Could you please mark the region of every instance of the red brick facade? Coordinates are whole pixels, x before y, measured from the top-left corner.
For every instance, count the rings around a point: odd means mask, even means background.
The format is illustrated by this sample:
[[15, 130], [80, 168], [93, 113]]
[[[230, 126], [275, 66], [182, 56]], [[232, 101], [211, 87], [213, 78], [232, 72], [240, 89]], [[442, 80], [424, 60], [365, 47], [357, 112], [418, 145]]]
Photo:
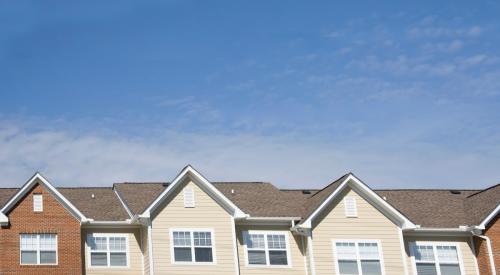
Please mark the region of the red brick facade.
[[[496, 272], [500, 274], [500, 225], [499, 216], [497, 216], [490, 224], [486, 230], [485, 235], [490, 238], [494, 257]], [[492, 275], [489, 255], [488, 253], [487, 242], [484, 240], [476, 237], [474, 240], [476, 245], [475, 244], [480, 275]]]
[[[81, 247], [81, 233], [79, 221], [68, 212], [42, 185], [36, 184], [32, 189], [8, 214], [10, 225], [0, 230], [0, 274], [4, 275], [17, 274], [48, 274], [55, 275], [62, 274], [66, 275], [71, 274], [82, 274]], [[58, 264], [53, 266], [43, 265], [20, 265], [20, 233], [50, 233], [57, 234], [58, 256]], [[33, 212], [33, 194], [43, 194], [43, 212]]]

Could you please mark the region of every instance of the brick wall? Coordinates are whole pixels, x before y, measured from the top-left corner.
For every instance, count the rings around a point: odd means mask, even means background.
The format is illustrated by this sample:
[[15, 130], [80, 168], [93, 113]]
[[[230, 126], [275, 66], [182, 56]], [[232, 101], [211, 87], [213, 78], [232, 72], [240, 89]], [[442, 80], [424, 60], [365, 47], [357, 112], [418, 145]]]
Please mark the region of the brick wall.
[[[490, 224], [486, 230], [484, 234], [490, 238], [493, 252], [496, 270], [497, 274], [500, 274], [500, 225], [499, 216], [497, 216]], [[487, 243], [485, 240], [475, 237], [475, 243], [478, 263], [480, 275], [491, 275], [490, 261], [487, 248]]]
[[[64, 274], [82, 274], [81, 249], [81, 236], [80, 225], [77, 219], [72, 216], [42, 185], [36, 184], [32, 189], [11, 211], [8, 215], [10, 226], [0, 229], [0, 274], [4, 275], [17, 274], [49, 274], [53, 275]], [[20, 249], [19, 245], [21, 233], [50, 233], [57, 234], [58, 244], [58, 264], [53, 266], [34, 266], [20, 265]], [[43, 212], [37, 213], [33, 212], [33, 193], [43, 194]]]

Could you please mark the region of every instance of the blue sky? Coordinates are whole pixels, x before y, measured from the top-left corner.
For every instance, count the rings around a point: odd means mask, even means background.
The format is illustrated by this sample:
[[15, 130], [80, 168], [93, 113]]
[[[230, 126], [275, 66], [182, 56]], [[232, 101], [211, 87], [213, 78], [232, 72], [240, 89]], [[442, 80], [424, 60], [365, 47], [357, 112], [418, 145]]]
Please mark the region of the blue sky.
[[351, 170], [375, 188], [446, 188], [451, 187], [480, 188], [500, 182], [500, 97], [500, 3], [493, 1], [413, 1], [409, 3], [382, 1], [339, 3], [335, 1], [210, 1], [77, 1], [0, 1], [0, 164], [1, 186], [18, 186], [38, 169], [57, 185], [108, 185], [116, 181], [134, 180], [169, 181], [186, 163], [191, 163], [212, 180], [256, 180], [271, 181], [281, 187], [320, 187]]

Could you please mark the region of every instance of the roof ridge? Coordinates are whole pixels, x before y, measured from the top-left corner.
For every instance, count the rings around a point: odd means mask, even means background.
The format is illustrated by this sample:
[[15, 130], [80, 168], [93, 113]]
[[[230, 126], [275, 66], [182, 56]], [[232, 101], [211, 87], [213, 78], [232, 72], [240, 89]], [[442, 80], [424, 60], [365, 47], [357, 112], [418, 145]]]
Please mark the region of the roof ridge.
[[307, 199], [309, 199], [315, 196], [320, 193], [327, 188], [336, 183], [340, 180], [347, 176], [352, 174], [350, 171], [349, 173], [345, 174], [332, 182], [321, 189], [320, 189], [314, 194]]
[[213, 181], [212, 184], [269, 184], [274, 185], [270, 182], [262, 181]]
[[497, 187], [500, 186], [500, 183], [493, 185], [487, 188], [481, 190], [477, 190], [479, 191], [475, 193], [468, 196], [466, 197], [469, 198], [475, 195], [485, 192], [489, 190]]
[[117, 182], [113, 183], [113, 185], [116, 184], [170, 184], [170, 182], [148, 182], [144, 181], [146, 182]]
[[384, 189], [372, 189], [375, 191], [478, 191], [482, 189], [455, 189], [447, 188], [449, 189], [441, 188], [410, 188], [406, 189], [400, 188], [386, 188], [388, 189], [382, 188]]

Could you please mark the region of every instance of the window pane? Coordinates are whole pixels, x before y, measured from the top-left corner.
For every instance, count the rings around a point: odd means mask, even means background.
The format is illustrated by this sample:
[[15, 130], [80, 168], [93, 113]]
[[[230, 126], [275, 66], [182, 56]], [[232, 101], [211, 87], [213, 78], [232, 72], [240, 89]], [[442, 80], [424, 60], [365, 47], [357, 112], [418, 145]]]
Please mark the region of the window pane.
[[454, 246], [437, 246], [436, 248], [437, 250], [438, 258], [440, 262], [458, 262], [458, 257], [457, 248]]
[[109, 237], [109, 247], [110, 251], [126, 251], [126, 238], [124, 237]]
[[358, 271], [357, 261], [340, 260], [338, 261], [339, 269], [339, 273], [342, 274], [359, 274]]
[[35, 251], [21, 251], [21, 263], [24, 264], [37, 264], [37, 252]]
[[416, 264], [417, 268], [417, 274], [420, 275], [437, 275], [435, 264], [431, 263], [418, 263]]
[[248, 251], [248, 258], [249, 264], [265, 265], [266, 263], [266, 258], [265, 251], [260, 251], [260, 250], [258, 251]]
[[190, 262], [192, 261], [191, 248], [181, 248], [175, 247], [174, 250], [174, 258], [176, 262]]
[[111, 252], [110, 255], [110, 266], [127, 266], [127, 260], [126, 253], [118, 252]]
[[91, 255], [91, 265], [94, 266], [107, 266], [107, 253], [103, 252], [92, 252]]
[[56, 252], [54, 251], [41, 251], [40, 254], [40, 264], [55, 264], [56, 262]]
[[196, 249], [195, 247], [195, 261], [198, 262], [212, 262], [213, 260], [212, 252], [212, 248], [201, 248], [197, 247]]
[[361, 260], [361, 264], [362, 274], [365, 275], [380, 275], [382, 274], [381, 271], [380, 261], [378, 260]]
[[357, 259], [357, 257], [355, 243], [351, 243], [344, 242], [340, 243], [336, 243], [337, 254], [339, 259]]
[[379, 254], [378, 247], [377, 243], [360, 243], [358, 244], [360, 256], [361, 259], [379, 259]]
[[51, 251], [55, 251], [57, 246], [56, 245], [56, 235], [54, 234], [41, 234], [40, 237], [40, 250], [43, 250], [47, 251], [47, 250]]
[[440, 264], [441, 274], [442, 275], [460, 275], [460, 268], [458, 264]]
[[425, 246], [419, 245], [414, 247], [414, 255], [416, 260], [419, 261], [433, 261], [435, 260], [434, 256], [433, 247], [431, 246]]
[[211, 246], [211, 232], [193, 232], [194, 244], [196, 246]]
[[191, 237], [190, 232], [173, 232], [174, 244], [174, 246], [191, 246]]
[[268, 247], [270, 249], [286, 249], [286, 246], [285, 235], [267, 235]]
[[94, 237], [90, 236], [88, 242], [89, 242], [89, 246], [92, 251], [101, 250], [107, 250], [107, 242], [106, 237]]
[[264, 235], [262, 234], [249, 234], [248, 236], [247, 243], [247, 247], [250, 248], [265, 248], [264, 237]]
[[287, 265], [287, 256], [286, 251], [269, 251], [269, 255], [270, 265]]
[[23, 234], [20, 236], [21, 240], [21, 250], [37, 250], [37, 235], [35, 234]]

